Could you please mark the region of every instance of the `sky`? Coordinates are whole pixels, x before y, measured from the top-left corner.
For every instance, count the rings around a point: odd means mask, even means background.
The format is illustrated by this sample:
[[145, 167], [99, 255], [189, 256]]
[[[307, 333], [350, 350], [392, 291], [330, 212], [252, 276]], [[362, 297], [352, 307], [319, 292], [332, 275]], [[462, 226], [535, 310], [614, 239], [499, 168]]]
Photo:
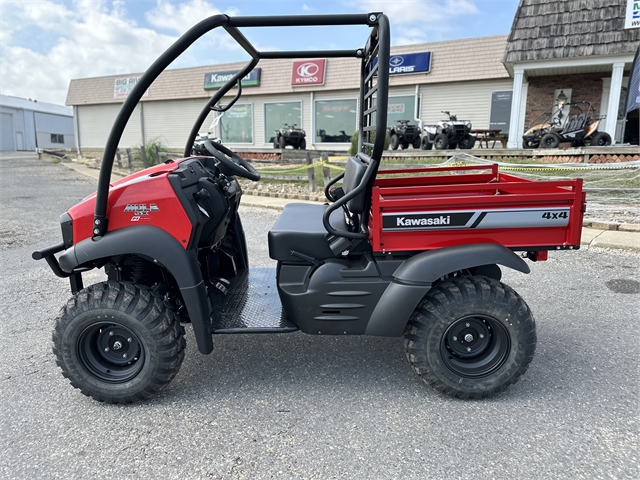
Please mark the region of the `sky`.
[[[384, 11], [391, 20], [392, 45], [399, 45], [503, 34], [508, 34], [519, 0], [343, 0], [339, 1], [283, 0], [255, 1], [179, 0], [0, 0], [0, 93], [64, 105], [70, 79], [143, 72], [157, 57], [194, 24], [211, 15], [222, 13], [235, 16], [258, 15], [300, 15]], [[313, 27], [289, 29], [258, 28], [241, 30], [259, 50], [349, 49], [363, 46], [368, 34], [368, 27]], [[169, 67], [180, 68], [248, 60], [248, 55], [223, 31], [213, 31], [201, 38]]]

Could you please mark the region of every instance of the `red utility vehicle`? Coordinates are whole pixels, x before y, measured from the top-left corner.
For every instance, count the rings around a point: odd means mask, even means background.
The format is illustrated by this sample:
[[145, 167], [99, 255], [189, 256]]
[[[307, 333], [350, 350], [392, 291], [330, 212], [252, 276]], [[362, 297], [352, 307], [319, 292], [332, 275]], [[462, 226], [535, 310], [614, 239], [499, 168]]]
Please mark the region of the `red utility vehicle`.
[[[534, 354], [536, 339], [534, 317], [522, 297], [501, 281], [501, 266], [529, 274], [529, 266], [516, 251], [533, 261], [546, 259], [547, 251], [578, 248], [585, 200], [580, 181], [534, 182], [499, 173], [496, 166], [378, 171], [384, 145], [388, 99], [388, 71], [389, 55], [389, 22], [384, 14], [277, 17], [211, 17], [194, 26], [149, 68], [123, 104], [105, 148], [97, 192], [61, 216], [62, 242], [33, 253], [34, 259], [45, 259], [57, 276], [70, 278], [72, 295], [57, 320], [53, 338], [56, 361], [73, 386], [100, 401], [125, 403], [148, 398], [168, 384], [178, 371], [185, 355], [184, 322], [191, 323], [199, 352], [210, 354], [216, 334], [301, 332], [320, 335], [353, 335], [404, 336], [407, 360], [422, 379], [442, 393], [461, 398], [481, 398], [504, 390], [525, 372]], [[260, 176], [251, 164], [221, 144], [195, 138], [210, 110], [227, 111], [243, 93], [240, 82], [261, 59], [352, 57], [359, 60], [361, 71], [358, 154], [348, 159], [345, 171], [324, 187], [329, 204], [289, 204], [268, 234], [269, 256], [278, 262], [275, 269], [250, 268], [240, 210], [242, 193], [236, 177], [259, 180]], [[157, 76], [196, 39], [215, 27], [223, 27], [253, 59], [206, 103], [187, 140], [183, 158], [169, 161], [109, 184], [114, 156], [123, 131], [138, 101]], [[311, 25], [364, 25], [372, 30], [364, 47], [353, 50], [258, 52], [246, 39], [239, 28]], [[82, 273], [103, 267], [109, 280], [84, 288]], [[220, 101], [237, 84], [236, 98], [221, 107]]]

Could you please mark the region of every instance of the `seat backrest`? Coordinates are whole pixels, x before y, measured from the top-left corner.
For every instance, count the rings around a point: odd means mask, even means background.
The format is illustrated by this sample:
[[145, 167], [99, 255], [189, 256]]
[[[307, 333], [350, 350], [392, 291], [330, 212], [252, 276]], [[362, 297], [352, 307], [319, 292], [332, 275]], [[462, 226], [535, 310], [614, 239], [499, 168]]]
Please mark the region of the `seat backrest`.
[[[368, 166], [369, 165], [357, 157], [350, 157], [347, 162], [345, 173], [343, 180], [343, 191], [346, 194], [355, 189], [360, 183]], [[350, 213], [359, 214], [363, 212], [365, 207], [366, 191], [364, 191], [346, 203]]]

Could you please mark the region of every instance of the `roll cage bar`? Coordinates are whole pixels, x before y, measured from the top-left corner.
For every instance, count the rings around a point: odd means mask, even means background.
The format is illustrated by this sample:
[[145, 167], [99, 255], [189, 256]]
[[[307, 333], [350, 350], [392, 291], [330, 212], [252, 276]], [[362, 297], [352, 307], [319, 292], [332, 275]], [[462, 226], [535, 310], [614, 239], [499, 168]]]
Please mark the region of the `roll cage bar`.
[[[557, 103], [553, 105], [529, 123], [528, 128], [531, 128], [540, 123], [542, 118], [550, 121], [545, 123], [550, 123], [554, 115], [562, 112], [565, 107], [569, 107], [569, 116], [574, 108], [578, 110], [580, 114], [585, 113], [587, 118], [591, 118], [593, 120], [606, 118], [604, 115], [595, 116], [595, 110], [592, 103], [587, 101], [578, 101], [574, 102], [566, 102], [561, 109]], [[584, 110], [581, 107], [581, 105], [586, 105], [589, 107]]]
[[[250, 56], [251, 60], [221, 88], [209, 100], [197, 118], [185, 145], [184, 156], [188, 157], [197, 134], [210, 111], [226, 111], [238, 100], [242, 92], [241, 81], [262, 59], [329, 58], [362, 58], [358, 125], [359, 139], [357, 156], [368, 165], [364, 178], [356, 188], [332, 204], [325, 213], [324, 220], [325, 227], [331, 235], [349, 238], [366, 238], [366, 232], [339, 232], [331, 227], [328, 220], [329, 214], [368, 188], [368, 196], [376, 175], [384, 145], [388, 97], [388, 68], [377, 68], [389, 64], [390, 34], [388, 18], [379, 12], [365, 14], [289, 16], [261, 17], [257, 16], [231, 17], [221, 14], [206, 18], [187, 31], [152, 64], [142, 76], [121, 107], [107, 140], [99, 176], [93, 227], [93, 238], [103, 236], [107, 230], [107, 208], [111, 174], [116, 151], [126, 125], [137, 104], [156, 78], [179, 56], [198, 39], [206, 33], [219, 27], [223, 27]], [[259, 52], [238, 29], [242, 27], [334, 26], [365, 25], [373, 28], [364, 48], [345, 50], [282, 51]], [[230, 103], [223, 107], [217, 104], [237, 84], [239, 92]], [[331, 185], [343, 178], [344, 173], [332, 180]]]

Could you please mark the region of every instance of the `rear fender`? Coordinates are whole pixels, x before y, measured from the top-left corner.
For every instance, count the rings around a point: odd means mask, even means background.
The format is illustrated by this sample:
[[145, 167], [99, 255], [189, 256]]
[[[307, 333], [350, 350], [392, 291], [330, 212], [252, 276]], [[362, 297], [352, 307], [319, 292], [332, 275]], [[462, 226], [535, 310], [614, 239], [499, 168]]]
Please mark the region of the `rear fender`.
[[365, 334], [379, 336], [401, 336], [412, 313], [420, 301], [430, 289], [433, 283], [442, 277], [453, 272], [491, 264], [501, 265], [525, 273], [531, 272], [528, 265], [516, 254], [502, 245], [486, 243], [450, 247], [424, 252], [409, 258], [393, 273], [393, 280], [386, 289], [377, 304], [367, 325]]
[[60, 268], [69, 274], [75, 268], [84, 264], [98, 260], [120, 255], [132, 254], [147, 257], [167, 270], [176, 280], [192, 323], [199, 351], [205, 354], [210, 353], [213, 348], [210, 323], [210, 307], [205, 286], [195, 250], [185, 250], [176, 239], [166, 232], [156, 227], [143, 225], [115, 230], [100, 237], [86, 239], [65, 250], [59, 258]]

